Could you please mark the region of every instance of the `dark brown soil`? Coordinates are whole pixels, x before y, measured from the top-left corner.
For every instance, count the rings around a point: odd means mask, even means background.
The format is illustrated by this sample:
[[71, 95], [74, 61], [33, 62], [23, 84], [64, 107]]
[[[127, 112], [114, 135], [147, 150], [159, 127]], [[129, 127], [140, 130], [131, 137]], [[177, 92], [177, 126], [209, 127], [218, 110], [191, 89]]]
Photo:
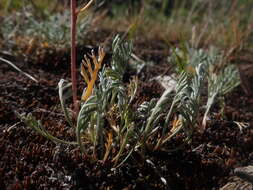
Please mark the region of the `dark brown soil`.
[[[20, 122], [16, 114], [32, 112], [38, 119], [42, 120], [44, 126], [59, 138], [70, 139], [74, 140], [73, 130], [69, 128], [65, 121], [60, 108], [58, 94], [56, 87], [61, 78], [69, 78], [68, 60], [69, 54], [62, 51], [45, 55], [37, 62], [31, 60], [27, 62], [13, 58], [12, 61], [39, 80], [38, 84], [28, 79], [5, 64], [0, 63], [0, 168], [0, 189], [18, 190], [25, 189], [107, 189], [125, 189], [161, 189], [202, 190], [217, 189], [226, 183], [226, 181], [235, 167], [246, 165], [253, 162], [253, 107], [249, 97], [244, 94], [240, 86], [226, 97], [226, 105], [223, 120], [219, 114], [213, 115], [212, 121], [208, 125], [206, 132], [202, 134], [196, 131], [193, 136], [192, 143], [175, 152], [155, 152], [148, 154], [143, 163], [139, 161], [140, 154], [134, 153], [121, 168], [112, 170], [110, 163], [93, 162], [88, 158], [81, 156], [79, 151], [76, 147], [64, 145], [57, 145], [45, 139]], [[158, 65], [144, 69], [139, 75], [140, 81], [136, 101], [136, 105], [154, 98], [158, 98], [164, 90], [157, 82], [149, 82], [150, 78], [165, 72], [167, 66], [164, 59], [166, 48], [162, 43], [154, 45], [146, 45], [140, 40], [135, 50], [142, 59], [157, 61]], [[241, 130], [233, 121], [249, 122], [248, 128]], [[163, 182], [163, 178], [167, 181], [167, 185]], [[134, 73], [126, 73], [130, 76]], [[173, 143], [167, 145], [173, 147]], [[141, 46], [145, 47], [143, 52]]]

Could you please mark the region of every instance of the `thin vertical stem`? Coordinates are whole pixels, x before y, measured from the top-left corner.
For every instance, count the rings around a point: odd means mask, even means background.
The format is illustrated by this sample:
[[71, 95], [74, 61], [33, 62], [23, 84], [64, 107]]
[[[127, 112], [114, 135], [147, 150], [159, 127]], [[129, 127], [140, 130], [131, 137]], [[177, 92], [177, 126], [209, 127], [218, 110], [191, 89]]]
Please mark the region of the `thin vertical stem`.
[[71, 71], [72, 89], [73, 101], [75, 115], [76, 114], [78, 113], [77, 94], [77, 85], [76, 68], [76, 22], [77, 18], [76, 7], [76, 0], [71, 0]]

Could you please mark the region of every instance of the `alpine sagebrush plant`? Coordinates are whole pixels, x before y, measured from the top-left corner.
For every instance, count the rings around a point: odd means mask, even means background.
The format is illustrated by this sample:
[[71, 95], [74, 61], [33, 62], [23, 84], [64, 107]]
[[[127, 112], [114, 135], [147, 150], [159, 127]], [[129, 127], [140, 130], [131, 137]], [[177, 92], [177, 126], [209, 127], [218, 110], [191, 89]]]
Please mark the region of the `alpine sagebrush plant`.
[[[178, 70], [180, 74], [178, 78], [177, 84], [175, 88], [175, 92], [171, 89], [166, 90], [158, 101], [156, 105], [151, 112], [151, 115], [148, 120], [145, 130], [144, 137], [144, 141], [146, 141], [147, 136], [154, 133], [153, 127], [156, 125], [163, 115], [165, 120], [161, 132], [154, 148], [155, 149], [159, 149], [160, 146], [168, 141], [182, 130], [184, 130], [188, 140], [190, 139], [192, 132], [197, 121], [200, 105], [200, 97], [203, 89], [204, 81], [206, 77], [207, 72], [206, 71], [208, 63], [206, 58], [201, 50], [197, 51], [189, 51], [185, 45], [182, 50], [178, 49], [175, 49], [171, 59], [175, 61], [176, 65], [178, 66]], [[173, 116], [175, 117], [171, 128], [169, 128], [170, 122], [173, 118]]]
[[205, 73], [204, 81], [208, 83], [207, 87], [208, 95], [208, 99], [206, 105], [204, 116], [202, 122], [202, 130], [204, 131], [206, 124], [207, 117], [211, 107], [215, 103], [215, 99], [224, 95], [240, 84], [239, 76], [238, 74], [238, 70], [235, 65], [229, 64], [230, 63], [224, 64], [225, 60], [222, 54], [219, 54], [217, 50], [213, 48], [206, 52], [202, 50], [196, 50], [187, 46], [182, 46], [185, 48], [180, 49], [176, 48], [173, 52], [172, 56], [169, 60], [175, 63], [182, 69], [189, 73], [195, 73], [196, 75], [194, 68], [198, 67], [200, 63], [203, 64], [203, 69]]
[[[21, 119], [30, 127], [43, 136], [57, 143], [65, 143], [79, 146], [82, 154], [89, 155], [96, 160], [111, 160], [116, 165], [122, 164], [131, 154], [134, 149], [137, 139], [134, 129], [133, 113], [130, 106], [137, 89], [137, 81], [135, 80], [131, 81], [128, 89], [123, 82], [123, 76], [125, 72], [125, 64], [127, 64], [131, 54], [132, 48], [131, 44], [121, 42], [121, 40], [117, 35], [113, 42], [112, 68], [103, 67], [101, 72], [99, 72], [105, 55], [103, 48], [99, 48], [98, 56], [96, 57], [93, 51], [90, 55], [85, 55], [81, 66], [81, 73], [87, 85], [80, 100], [81, 107], [75, 124], [72, 119], [73, 113], [67, 108], [65, 102], [70, 96], [67, 92], [72, 83], [68, 83], [62, 78], [58, 84], [59, 90], [60, 103], [66, 119], [70, 126], [75, 127], [76, 142], [70, 142], [62, 140], [50, 134], [31, 114], [25, 115], [20, 115]], [[95, 82], [98, 76], [98, 84], [96, 87]], [[108, 120], [109, 126], [105, 125]]]
[[[145, 146], [147, 139], [159, 133], [157, 141], [153, 142], [153, 146], [152, 146], [155, 150], [159, 149], [162, 145], [168, 141], [174, 136], [181, 130], [183, 130], [187, 136], [187, 140], [189, 140], [191, 136], [192, 132], [197, 121], [197, 116], [199, 112], [200, 102], [200, 97], [201, 93], [200, 90], [203, 84], [205, 73], [203, 69], [204, 64], [200, 64], [195, 70], [196, 74], [194, 77], [184, 71], [180, 74], [179, 79], [175, 88], [174, 94], [171, 89], [167, 89], [163, 94], [154, 107], [151, 111], [151, 115], [148, 117], [147, 122], [143, 134], [142, 146]], [[162, 117], [165, 119], [160, 134], [158, 128], [160, 127], [156, 127], [159, 121]], [[176, 120], [174, 120], [171, 130], [169, 127], [169, 124], [172, 119], [172, 116], [177, 113], [179, 113]]]
[[201, 108], [202, 105], [200, 99], [204, 92], [208, 89], [208, 99], [203, 121], [205, 120], [214, 101], [217, 96], [221, 96], [230, 91], [239, 84], [238, 72], [236, 67], [233, 65], [227, 65], [219, 70], [219, 72], [212, 72], [221, 61], [221, 58], [217, 59], [217, 54], [200, 50], [196, 50], [185, 46], [181, 49], [174, 49], [171, 59], [178, 67], [179, 77], [174, 91], [167, 88], [155, 105], [151, 103], [143, 103], [138, 110], [142, 117], [143, 118], [147, 118], [141, 134], [142, 139], [139, 144], [144, 151], [148, 147], [149, 149], [156, 150], [160, 149], [162, 145], [170, 140], [181, 131], [186, 137], [185, 142], [191, 141], [191, 136], [193, 131], [196, 127], [200, 118]]

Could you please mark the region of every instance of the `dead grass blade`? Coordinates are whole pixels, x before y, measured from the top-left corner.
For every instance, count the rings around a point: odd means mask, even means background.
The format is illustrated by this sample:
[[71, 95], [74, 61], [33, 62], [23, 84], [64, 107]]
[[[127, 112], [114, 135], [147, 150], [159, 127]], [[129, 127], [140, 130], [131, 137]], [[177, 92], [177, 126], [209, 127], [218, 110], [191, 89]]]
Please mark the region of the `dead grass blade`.
[[13, 63], [8, 60], [1, 57], [0, 56], [0, 61], [1, 61], [8, 64], [9, 65], [19, 72], [27, 77], [37, 83], [39, 83], [39, 81], [29, 74], [23, 71], [19, 68]]

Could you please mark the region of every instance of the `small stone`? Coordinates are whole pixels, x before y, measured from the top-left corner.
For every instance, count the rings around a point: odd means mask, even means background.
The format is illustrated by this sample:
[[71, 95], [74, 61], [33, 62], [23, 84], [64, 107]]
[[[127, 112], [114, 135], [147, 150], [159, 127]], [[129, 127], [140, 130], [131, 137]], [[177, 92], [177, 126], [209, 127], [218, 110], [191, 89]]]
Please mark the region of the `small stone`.
[[253, 183], [253, 165], [249, 165], [251, 166], [236, 168], [234, 171], [235, 175], [239, 177], [252, 183]]
[[230, 178], [228, 183], [218, 190], [251, 190], [253, 189], [253, 185], [252, 184], [248, 182], [243, 180], [240, 178], [236, 176], [235, 176], [231, 178]]

